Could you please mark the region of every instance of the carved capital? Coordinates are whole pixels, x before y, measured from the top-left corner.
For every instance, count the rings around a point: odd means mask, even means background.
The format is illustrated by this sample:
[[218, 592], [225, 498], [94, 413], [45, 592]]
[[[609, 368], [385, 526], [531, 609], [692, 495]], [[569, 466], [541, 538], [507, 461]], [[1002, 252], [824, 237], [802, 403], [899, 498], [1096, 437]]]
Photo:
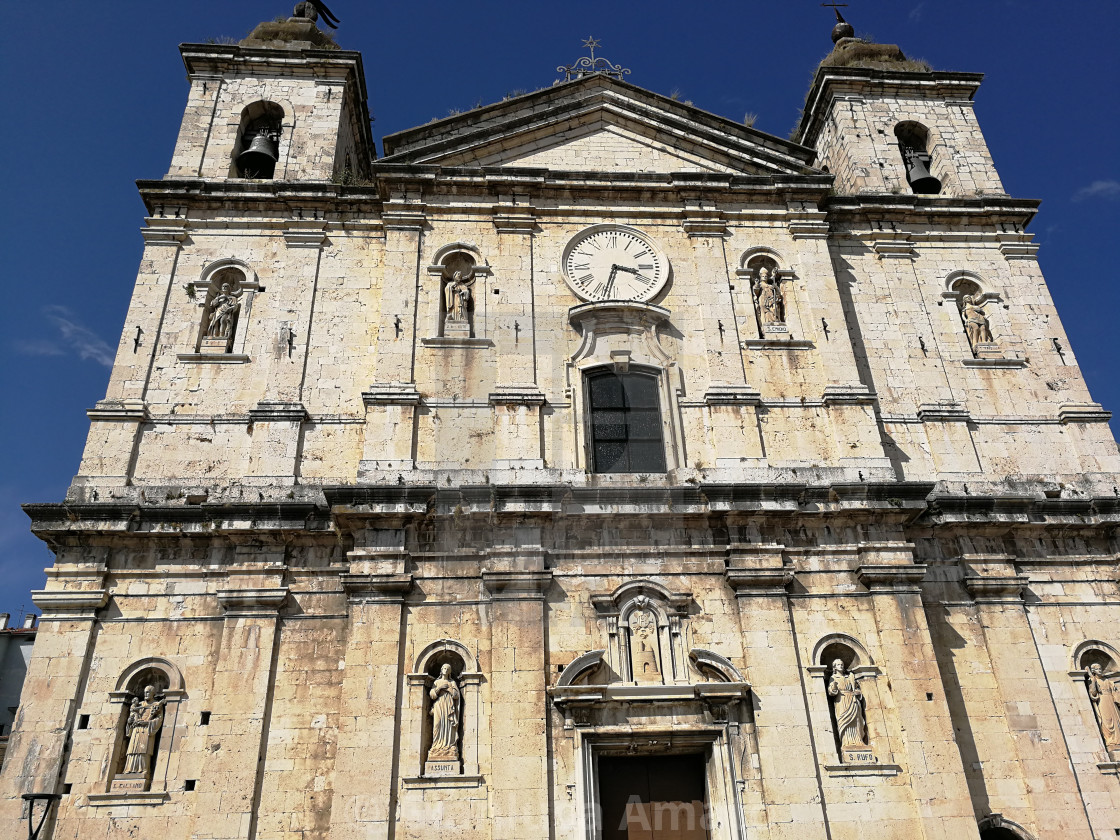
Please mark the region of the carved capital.
[[871, 591], [905, 592], [920, 593], [920, 585], [926, 574], [927, 566], [923, 564], [887, 565], [861, 565], [856, 571], [859, 581]]
[[217, 598], [227, 618], [234, 617], [265, 617], [277, 615], [290, 594], [287, 587], [264, 589], [222, 590], [217, 592]]
[[499, 572], [486, 571], [482, 573], [483, 583], [491, 601], [516, 600], [542, 600], [551, 584], [553, 575], [550, 570], [518, 572], [517, 571]]
[[75, 591], [35, 590], [31, 592], [32, 601], [42, 612], [42, 620], [94, 620], [97, 612], [106, 605], [109, 599], [108, 589]]
[[738, 597], [784, 595], [795, 578], [795, 570], [788, 568], [767, 568], [747, 569], [731, 568], [726, 571], [726, 579]]
[[970, 575], [965, 577], [963, 581], [965, 587], [976, 602], [1021, 602], [1023, 591], [1029, 582], [1029, 577], [1025, 575], [991, 576]]

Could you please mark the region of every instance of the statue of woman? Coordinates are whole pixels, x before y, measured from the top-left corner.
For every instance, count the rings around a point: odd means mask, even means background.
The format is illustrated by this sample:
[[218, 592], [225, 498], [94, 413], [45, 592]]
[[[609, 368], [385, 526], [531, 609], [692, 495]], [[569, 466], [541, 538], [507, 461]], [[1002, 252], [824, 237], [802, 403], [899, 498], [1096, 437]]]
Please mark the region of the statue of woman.
[[212, 299], [207, 331], [207, 338], [229, 339], [232, 335], [235, 316], [240, 307], [240, 303], [235, 295], [231, 293], [230, 283], [222, 283], [219, 294]]
[[1093, 663], [1089, 670], [1088, 691], [1094, 706], [1106, 747], [1109, 751], [1120, 750], [1120, 690], [1115, 683], [1103, 676], [1101, 666]]
[[833, 673], [828, 688], [829, 695], [835, 698], [835, 714], [837, 726], [840, 732], [842, 748], [867, 748], [866, 724], [862, 704], [862, 692], [858, 685], [858, 679], [847, 672], [843, 661], [838, 659], [832, 663]]
[[969, 342], [974, 349], [978, 343], [992, 343], [993, 339], [988, 320], [977, 296], [973, 295], [967, 295], [963, 298], [961, 312]]
[[427, 757], [427, 761], [455, 761], [459, 760], [458, 742], [461, 693], [457, 684], [451, 675], [451, 665], [445, 664], [441, 667], [439, 677], [435, 680], [429, 693], [432, 701], [431, 711], [432, 721], [432, 743]]
[[768, 266], [762, 266], [759, 270], [758, 277], [754, 284], [754, 291], [757, 299], [761, 322], [764, 326], [784, 323], [783, 300], [779, 286], [779, 282]]
[[126, 734], [128, 741], [124, 771], [125, 774], [149, 774], [155, 739], [163, 723], [165, 699], [155, 699], [155, 689], [150, 684], [144, 688], [142, 701], [138, 698], [133, 698], [126, 727]]

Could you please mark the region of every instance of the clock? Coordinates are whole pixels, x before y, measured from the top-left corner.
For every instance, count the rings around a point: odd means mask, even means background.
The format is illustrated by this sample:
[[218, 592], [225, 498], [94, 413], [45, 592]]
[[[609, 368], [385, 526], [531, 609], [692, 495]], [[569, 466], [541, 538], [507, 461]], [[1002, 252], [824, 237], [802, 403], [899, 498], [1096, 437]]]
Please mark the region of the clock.
[[588, 301], [626, 300], [649, 301], [663, 288], [669, 277], [669, 263], [657, 246], [641, 231], [621, 225], [604, 224], [592, 226], [576, 235], [567, 245], [563, 254], [563, 274], [568, 285], [577, 296]]

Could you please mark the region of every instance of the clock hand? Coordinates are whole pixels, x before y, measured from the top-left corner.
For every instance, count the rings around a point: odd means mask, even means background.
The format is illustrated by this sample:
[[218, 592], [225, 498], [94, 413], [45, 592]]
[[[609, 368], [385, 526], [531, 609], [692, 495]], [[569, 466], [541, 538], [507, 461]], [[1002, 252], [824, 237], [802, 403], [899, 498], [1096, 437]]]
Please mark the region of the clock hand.
[[622, 267], [613, 264], [612, 266], [604, 292], [604, 298], [609, 300], [609, 295], [612, 290], [618, 269]]

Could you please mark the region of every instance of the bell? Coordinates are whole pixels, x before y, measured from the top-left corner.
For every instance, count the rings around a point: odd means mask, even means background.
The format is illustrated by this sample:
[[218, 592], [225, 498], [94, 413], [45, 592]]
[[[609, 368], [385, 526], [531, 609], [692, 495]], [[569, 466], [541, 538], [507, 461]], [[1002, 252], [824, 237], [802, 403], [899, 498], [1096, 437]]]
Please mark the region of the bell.
[[278, 157], [278, 148], [277, 143], [265, 130], [254, 135], [249, 146], [237, 156], [237, 165], [242, 177], [259, 178], [272, 178]]
[[942, 183], [930, 173], [922, 155], [914, 153], [906, 153], [905, 158], [907, 173], [907, 179], [915, 194], [940, 194]]

